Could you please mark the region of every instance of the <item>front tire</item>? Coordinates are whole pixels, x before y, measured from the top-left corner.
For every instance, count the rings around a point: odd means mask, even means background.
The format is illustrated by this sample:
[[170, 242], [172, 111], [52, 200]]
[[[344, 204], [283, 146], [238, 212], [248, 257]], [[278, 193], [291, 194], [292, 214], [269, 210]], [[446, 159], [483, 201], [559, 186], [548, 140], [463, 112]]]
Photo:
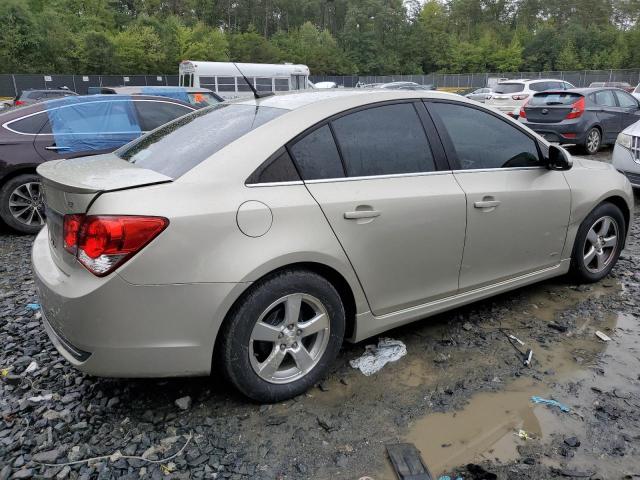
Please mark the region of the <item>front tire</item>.
[[605, 202], [596, 207], [585, 219], [580, 226], [576, 238], [572, 258], [572, 273], [579, 282], [588, 283], [597, 282], [608, 275], [617, 262], [623, 246], [626, 233], [626, 227], [624, 217], [620, 209], [611, 203]]
[[6, 225], [18, 232], [28, 234], [35, 234], [41, 229], [45, 222], [44, 205], [42, 195], [41, 179], [38, 175], [32, 174], [22, 174], [9, 179], [0, 189], [0, 217]]
[[587, 133], [586, 138], [582, 146], [583, 151], [588, 155], [592, 155], [596, 154], [599, 150], [601, 146], [602, 141], [602, 137], [601, 133], [599, 129], [593, 126]]
[[301, 394], [323, 379], [336, 356], [343, 341], [345, 326], [345, 311], [338, 292], [325, 278], [313, 272], [302, 270], [286, 270], [257, 282], [231, 311], [220, 333], [220, 357], [225, 374], [239, 390], [253, 400], [270, 403], [286, 400]]

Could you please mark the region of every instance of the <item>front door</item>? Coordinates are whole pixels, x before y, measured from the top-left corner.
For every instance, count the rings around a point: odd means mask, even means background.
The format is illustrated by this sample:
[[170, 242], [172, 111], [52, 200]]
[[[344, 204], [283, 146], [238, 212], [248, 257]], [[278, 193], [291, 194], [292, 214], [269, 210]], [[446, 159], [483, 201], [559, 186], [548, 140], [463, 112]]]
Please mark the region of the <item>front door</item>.
[[431, 147], [416, 108], [423, 108], [422, 104], [400, 103], [372, 107], [347, 114], [313, 131], [290, 148], [310, 192], [319, 204], [349, 259], [362, 285], [374, 315], [379, 315], [420, 304], [458, 291], [458, 277], [463, 248], [466, 219], [465, 195], [449, 170], [438, 170], [435, 157], [442, 154]]
[[563, 173], [542, 168], [537, 140], [507, 120], [479, 108], [453, 103], [432, 102], [428, 104], [444, 139], [448, 153], [459, 169], [453, 173], [466, 195], [467, 229], [460, 279], [460, 290], [476, 288], [556, 265], [560, 263], [568, 226], [570, 211], [570, 190]]

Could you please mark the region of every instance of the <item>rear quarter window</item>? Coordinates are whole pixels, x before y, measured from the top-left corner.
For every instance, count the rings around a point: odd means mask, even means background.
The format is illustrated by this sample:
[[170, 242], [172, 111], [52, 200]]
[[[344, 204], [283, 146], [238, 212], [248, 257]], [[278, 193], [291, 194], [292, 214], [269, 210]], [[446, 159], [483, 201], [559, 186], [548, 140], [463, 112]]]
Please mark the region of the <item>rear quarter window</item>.
[[45, 112], [21, 118], [8, 123], [7, 127], [12, 130], [19, 133], [27, 134], [52, 133], [48, 122], [48, 118]]

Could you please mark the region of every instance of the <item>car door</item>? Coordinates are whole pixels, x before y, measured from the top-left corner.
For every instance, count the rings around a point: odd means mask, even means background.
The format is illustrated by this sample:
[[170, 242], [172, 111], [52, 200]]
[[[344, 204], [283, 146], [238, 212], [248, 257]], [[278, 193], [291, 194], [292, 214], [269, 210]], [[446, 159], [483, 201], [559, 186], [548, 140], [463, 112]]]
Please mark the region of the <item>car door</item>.
[[621, 131], [622, 119], [622, 110], [618, 105], [612, 89], [608, 89], [596, 91], [592, 94], [591, 98], [595, 105], [594, 109], [599, 123], [603, 130], [603, 143], [609, 143], [615, 141], [617, 134]]
[[570, 190], [562, 172], [549, 170], [542, 166], [540, 151], [537, 140], [527, 132], [495, 114], [474, 106], [442, 101], [429, 101], [427, 105], [436, 123], [450, 161], [455, 167], [454, 175], [467, 197], [467, 231], [460, 277], [460, 290], [467, 290], [502, 281], [559, 264], [568, 226], [570, 211]]
[[615, 90], [614, 93], [617, 98], [621, 113], [621, 124], [619, 132], [636, 122], [640, 119], [640, 106], [637, 100], [633, 96], [626, 92], [621, 90]]
[[138, 118], [140, 127], [143, 132], [147, 132], [159, 127], [173, 120], [189, 113], [195, 110], [195, 108], [165, 100], [137, 99], [133, 101]]
[[443, 163], [443, 151], [432, 124], [423, 125], [420, 117], [427, 117], [422, 103], [405, 102], [401, 103], [379, 104], [347, 113], [319, 126], [288, 147], [310, 192], [319, 204], [353, 266], [375, 315], [380, 315], [453, 294], [458, 290], [458, 277], [464, 242], [466, 211], [464, 194], [451, 172]]

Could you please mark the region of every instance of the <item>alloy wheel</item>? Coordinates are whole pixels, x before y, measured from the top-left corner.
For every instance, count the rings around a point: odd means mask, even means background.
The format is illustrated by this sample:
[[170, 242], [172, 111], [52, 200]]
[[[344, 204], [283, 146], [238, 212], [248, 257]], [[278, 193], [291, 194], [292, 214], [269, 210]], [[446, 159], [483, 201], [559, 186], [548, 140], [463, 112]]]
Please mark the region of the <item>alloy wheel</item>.
[[594, 153], [598, 150], [600, 143], [600, 132], [596, 129], [592, 129], [589, 133], [587, 139], [586, 144], [588, 152]]
[[42, 226], [45, 220], [44, 209], [44, 203], [42, 198], [41, 185], [39, 182], [27, 182], [15, 188], [9, 196], [9, 210], [16, 221], [28, 226]]
[[592, 226], [588, 232], [583, 250], [583, 255], [585, 268], [590, 272], [596, 274], [601, 272], [607, 268], [615, 256], [618, 244], [618, 239], [619, 231], [617, 222], [611, 216], [606, 216], [597, 220]]
[[268, 382], [278, 384], [290, 383], [303, 377], [315, 367], [325, 352], [330, 338], [330, 318], [324, 305], [316, 298], [308, 294], [296, 293], [282, 297], [271, 304], [260, 316], [254, 327], [250, 337], [249, 352], [251, 366], [259, 377]]

